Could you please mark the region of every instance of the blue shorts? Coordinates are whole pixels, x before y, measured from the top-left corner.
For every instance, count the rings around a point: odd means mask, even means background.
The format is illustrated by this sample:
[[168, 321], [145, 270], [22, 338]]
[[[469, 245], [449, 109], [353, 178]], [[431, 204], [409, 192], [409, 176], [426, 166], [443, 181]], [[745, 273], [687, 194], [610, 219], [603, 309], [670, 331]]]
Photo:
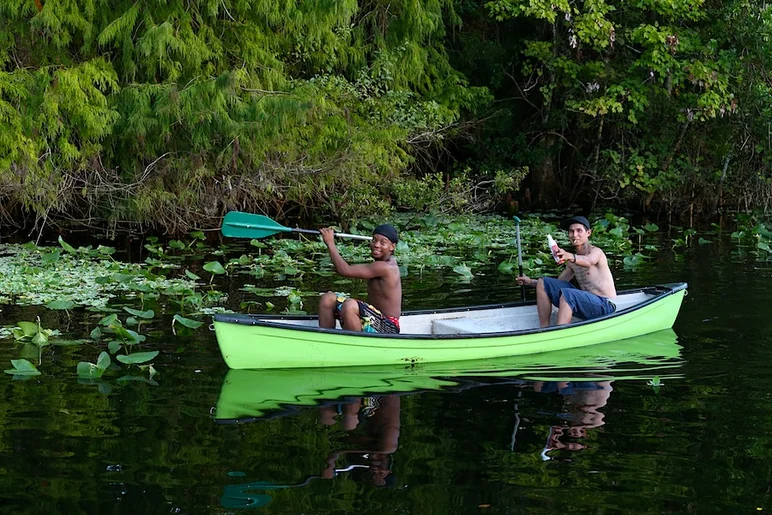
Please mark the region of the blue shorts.
[[542, 278], [545, 290], [551, 302], [554, 306], [559, 307], [559, 304], [561, 295], [565, 298], [574, 315], [583, 320], [588, 320], [604, 316], [613, 313], [616, 309], [615, 305], [607, 298], [596, 295], [577, 288], [569, 282], [557, 280], [552, 278], [545, 277]]

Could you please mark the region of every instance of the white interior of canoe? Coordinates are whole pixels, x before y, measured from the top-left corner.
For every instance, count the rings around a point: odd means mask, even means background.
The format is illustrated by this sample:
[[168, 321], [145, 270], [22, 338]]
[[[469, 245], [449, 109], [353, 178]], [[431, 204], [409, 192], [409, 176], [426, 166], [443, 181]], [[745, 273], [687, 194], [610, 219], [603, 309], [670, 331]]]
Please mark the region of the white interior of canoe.
[[[425, 335], [432, 334], [471, 334], [507, 332], [539, 328], [538, 316], [535, 305], [497, 308], [467, 311], [463, 310], [400, 316], [401, 335], [413, 334]], [[653, 298], [656, 294], [639, 291], [620, 295], [614, 301], [618, 312]], [[271, 322], [314, 327], [318, 325], [315, 318], [307, 320], [271, 320]], [[552, 314], [554, 324], [557, 309], [553, 307]], [[573, 321], [580, 321], [576, 317]]]

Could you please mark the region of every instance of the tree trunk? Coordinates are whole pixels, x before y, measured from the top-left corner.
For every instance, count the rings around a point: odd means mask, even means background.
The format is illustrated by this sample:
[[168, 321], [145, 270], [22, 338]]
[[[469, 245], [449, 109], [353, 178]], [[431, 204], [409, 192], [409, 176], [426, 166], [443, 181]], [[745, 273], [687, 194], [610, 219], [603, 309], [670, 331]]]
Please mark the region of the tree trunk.
[[551, 204], [559, 195], [560, 190], [555, 169], [555, 136], [551, 135], [546, 135], [541, 138], [539, 145], [544, 156], [541, 162], [534, 169], [531, 173], [532, 188], [535, 202], [541, 206], [551, 207]]

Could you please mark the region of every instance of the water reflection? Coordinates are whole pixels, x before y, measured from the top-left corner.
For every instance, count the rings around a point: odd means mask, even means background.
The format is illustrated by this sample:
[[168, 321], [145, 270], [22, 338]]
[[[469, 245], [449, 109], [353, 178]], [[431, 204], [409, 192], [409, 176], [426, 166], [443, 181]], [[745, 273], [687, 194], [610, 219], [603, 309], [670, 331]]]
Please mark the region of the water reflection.
[[[262, 480], [225, 486], [220, 503], [228, 509], [265, 506], [275, 498], [277, 491], [315, 485], [337, 478], [344, 478], [361, 486], [380, 487], [396, 484], [402, 407], [411, 393], [436, 390], [450, 391], [475, 390], [492, 386], [516, 390], [515, 419], [509, 448], [514, 451], [522, 435], [526, 439], [521, 451], [544, 460], [571, 461], [568, 453], [584, 450], [588, 433], [605, 424], [604, 410], [614, 389], [612, 383], [623, 380], [679, 377], [682, 360], [674, 331], [664, 331], [643, 337], [568, 351], [490, 361], [436, 364], [417, 367], [357, 367], [337, 369], [267, 370], [230, 370], [224, 379], [214, 416], [216, 422], [226, 424], [267, 421], [279, 417], [296, 416], [306, 421], [311, 414], [318, 429], [305, 429], [313, 433], [301, 455], [320, 454], [325, 457], [316, 466], [305, 462], [293, 468], [315, 473], [296, 483], [276, 483]], [[519, 406], [526, 398], [530, 402], [527, 432], [522, 426]], [[527, 441], [538, 430], [545, 444], [534, 449]], [[535, 420], [543, 420], [549, 418], [548, 433], [544, 434]], [[556, 397], [561, 400], [560, 407], [549, 411], [543, 406], [554, 406]]]
[[551, 451], [565, 450], [570, 451], [577, 451], [585, 449], [586, 445], [580, 441], [587, 436], [587, 430], [604, 426], [604, 413], [600, 410], [607, 405], [610, 396], [613, 390], [611, 380], [604, 381], [553, 381], [549, 382], [537, 381], [533, 382], [533, 391], [547, 394], [556, 394], [562, 396], [566, 411], [553, 414], [560, 422], [550, 426], [547, 440], [540, 457], [545, 461], [559, 459]]
[[327, 455], [324, 466], [319, 474], [309, 476], [301, 482], [292, 484], [282, 484], [265, 481], [258, 481], [226, 486], [220, 500], [222, 506], [229, 509], [254, 508], [265, 506], [273, 500], [272, 491], [306, 486], [316, 479], [329, 480], [347, 472], [356, 482], [367, 482], [377, 487], [392, 486], [397, 482], [393, 472], [392, 455], [396, 452], [400, 433], [400, 396], [394, 395], [365, 397], [319, 408], [318, 421], [324, 426], [330, 428], [338, 425], [347, 433], [340, 443], [341, 447], [331, 450]]
[[[328, 406], [320, 408], [319, 421], [326, 426], [331, 426], [339, 422], [347, 433], [343, 443], [344, 447], [331, 451], [327, 458], [327, 466], [321, 473], [322, 478], [331, 479], [342, 471], [364, 469], [370, 482], [376, 486], [394, 485], [395, 477], [392, 470], [392, 455], [397, 449], [400, 432], [400, 397], [396, 395], [388, 395], [359, 398], [351, 402], [336, 406]], [[350, 462], [345, 468], [336, 468], [342, 461]]]

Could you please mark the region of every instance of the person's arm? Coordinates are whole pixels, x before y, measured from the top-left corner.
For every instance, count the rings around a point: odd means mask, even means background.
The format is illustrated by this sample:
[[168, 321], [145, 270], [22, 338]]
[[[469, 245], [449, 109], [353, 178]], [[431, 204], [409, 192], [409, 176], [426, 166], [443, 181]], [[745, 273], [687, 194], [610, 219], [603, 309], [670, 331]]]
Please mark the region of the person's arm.
[[558, 280], [568, 282], [574, 277], [574, 273], [573, 270], [568, 267], [566, 267], [557, 278]]
[[[531, 278], [525, 275], [522, 275], [515, 278], [517, 285], [524, 285], [532, 287], [536, 287], [538, 279]], [[572, 270], [566, 267], [557, 278], [559, 280], [568, 282], [575, 276]]]
[[333, 265], [337, 273], [344, 277], [364, 279], [369, 279], [386, 276], [390, 265], [384, 262], [378, 261], [368, 264], [351, 265], [343, 259], [334, 243], [334, 233], [332, 229], [328, 228], [321, 228], [320, 233], [327, 248]]
[[598, 247], [593, 247], [590, 253], [586, 255], [579, 255], [559, 248], [556, 254], [563, 262], [576, 264], [580, 266], [588, 268], [597, 264], [603, 252]]

